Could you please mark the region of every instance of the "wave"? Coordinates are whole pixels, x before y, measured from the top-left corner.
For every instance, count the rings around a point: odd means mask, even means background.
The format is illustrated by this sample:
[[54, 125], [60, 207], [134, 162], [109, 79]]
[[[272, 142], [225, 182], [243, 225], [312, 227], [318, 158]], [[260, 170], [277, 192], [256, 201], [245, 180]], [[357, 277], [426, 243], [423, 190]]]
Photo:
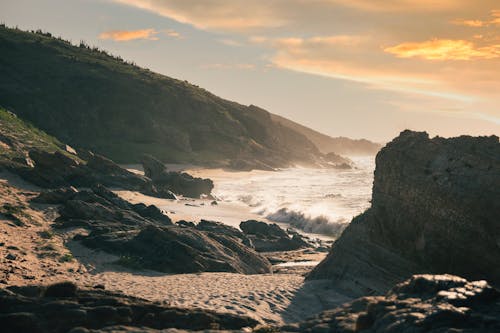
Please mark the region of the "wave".
[[286, 208], [282, 208], [274, 212], [266, 215], [266, 218], [272, 221], [277, 222], [287, 223], [296, 228], [304, 231], [310, 233], [322, 234], [334, 236], [339, 236], [342, 231], [347, 227], [349, 221], [341, 218], [336, 221], [331, 221], [328, 217], [323, 215], [317, 216], [309, 216], [302, 212], [293, 210]]

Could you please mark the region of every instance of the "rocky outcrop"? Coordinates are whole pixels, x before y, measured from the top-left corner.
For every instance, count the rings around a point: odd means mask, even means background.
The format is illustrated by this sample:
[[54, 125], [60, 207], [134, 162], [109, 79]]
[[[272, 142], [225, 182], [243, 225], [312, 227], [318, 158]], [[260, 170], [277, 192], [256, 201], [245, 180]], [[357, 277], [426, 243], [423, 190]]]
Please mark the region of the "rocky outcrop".
[[258, 254], [249, 246], [248, 241], [242, 233], [231, 227], [216, 226], [203, 223], [201, 228], [183, 227], [172, 223], [169, 217], [156, 207], [139, 204], [134, 205], [122, 199], [102, 186], [98, 186], [89, 190], [77, 191], [73, 189], [63, 189], [41, 194], [34, 200], [38, 203], [60, 204], [59, 216], [56, 220], [55, 228], [65, 228], [82, 227], [88, 230], [88, 234], [78, 235], [74, 238], [87, 247], [118, 255], [120, 259], [118, 263], [134, 269], [150, 269], [163, 272], [174, 273], [215, 272], [231, 272], [248, 274], [269, 273], [272, 267], [267, 259]]
[[149, 330], [153, 331], [170, 328], [176, 328], [196, 331], [205, 329], [224, 330], [236, 330], [240, 331], [244, 328], [256, 327], [257, 322], [251, 318], [224, 313], [222, 314], [207, 310], [174, 308], [119, 294], [97, 289], [80, 289], [75, 285], [69, 282], [64, 282], [46, 287], [42, 286], [9, 287], [0, 290], [0, 325], [2, 332], [9, 333], [87, 332], [87, 329], [111, 332], [113, 326], [122, 325], [127, 327], [124, 331], [144, 332]]
[[313, 246], [298, 234], [290, 235], [276, 224], [268, 224], [264, 222], [252, 220], [240, 222], [240, 228], [243, 232], [251, 241], [256, 251], [261, 252], [289, 251]]
[[341, 307], [323, 312], [311, 319], [299, 324], [285, 326], [281, 328], [280, 332], [319, 332], [342, 333], [364, 332], [368, 333], [383, 332], [411, 332], [415, 333], [432, 332], [492, 332], [500, 332], [500, 292], [483, 281], [470, 282], [460, 277], [449, 275], [416, 275], [397, 285], [384, 296], [375, 296], [359, 298]]
[[78, 155], [65, 154], [59, 151], [52, 153], [47, 151], [37, 150], [30, 150], [29, 156], [34, 166], [11, 170], [20, 175], [27, 180], [36, 185], [46, 188], [57, 188], [63, 186], [69, 186], [88, 187], [100, 184], [112, 187], [118, 187], [127, 189], [140, 191], [144, 189], [150, 181], [145, 177], [130, 172], [122, 168], [112, 161], [102, 156], [88, 152], [84, 156], [89, 159], [84, 160]]
[[145, 175], [152, 180], [153, 186], [151, 191], [153, 195], [157, 193], [161, 195], [164, 193], [172, 193], [194, 198], [198, 198], [202, 195], [206, 195], [209, 196], [214, 186], [212, 180], [194, 177], [186, 173], [182, 172], [169, 171], [163, 163], [151, 156], [145, 155], [142, 162]]
[[371, 208], [354, 220], [335, 243], [329, 256], [310, 273], [309, 279], [327, 278], [356, 295], [371, 293], [384, 293], [394, 284], [416, 273], [452, 273], [471, 279], [486, 279], [494, 284], [500, 284], [500, 204], [500, 146], [498, 136], [474, 137], [464, 136], [447, 139], [438, 137], [431, 139], [423, 132], [404, 131], [377, 154]]

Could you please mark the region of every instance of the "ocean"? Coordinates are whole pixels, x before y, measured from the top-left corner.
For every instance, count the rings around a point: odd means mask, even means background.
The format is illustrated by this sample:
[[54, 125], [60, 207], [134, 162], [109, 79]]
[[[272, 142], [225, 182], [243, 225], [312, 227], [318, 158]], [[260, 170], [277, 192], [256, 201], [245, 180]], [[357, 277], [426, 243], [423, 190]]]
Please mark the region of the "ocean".
[[213, 193], [218, 200], [230, 203], [236, 203], [248, 207], [252, 212], [269, 220], [292, 226], [307, 233], [337, 236], [348, 224], [353, 218], [367, 209], [370, 205], [373, 177], [373, 173], [375, 166], [374, 156], [352, 158], [357, 167], [350, 170], [298, 168], [291, 168], [273, 172], [260, 171], [242, 172], [231, 172], [221, 171], [209, 175], [215, 185]]

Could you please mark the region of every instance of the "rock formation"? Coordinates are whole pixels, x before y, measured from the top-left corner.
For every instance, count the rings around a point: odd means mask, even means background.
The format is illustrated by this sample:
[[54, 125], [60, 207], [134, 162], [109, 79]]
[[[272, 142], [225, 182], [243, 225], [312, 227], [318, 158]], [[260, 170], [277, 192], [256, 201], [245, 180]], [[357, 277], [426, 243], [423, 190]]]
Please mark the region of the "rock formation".
[[128, 327], [127, 331], [144, 332], [173, 328], [194, 330], [211, 329], [217, 330], [227, 329], [240, 330], [246, 327], [253, 327], [257, 325], [256, 321], [247, 317], [228, 314], [222, 314], [205, 310], [173, 308], [132, 297], [97, 289], [80, 289], [75, 285], [69, 282], [62, 282], [48, 287], [35, 285], [23, 287], [14, 286], [0, 289], [0, 326], [3, 333], [44, 333], [53, 332], [57, 333], [76, 332], [88, 332], [87, 329], [98, 330], [112, 327], [118, 325], [123, 325]]
[[240, 222], [240, 228], [243, 232], [251, 241], [256, 251], [262, 252], [283, 251], [287, 251], [296, 250], [300, 248], [312, 247], [313, 245], [308, 243], [305, 239], [298, 234], [294, 234], [292, 237], [284, 230], [276, 224], [268, 224], [264, 222], [252, 220]]
[[97, 186], [89, 190], [61, 189], [43, 193], [34, 199], [37, 203], [60, 204], [59, 216], [56, 220], [55, 228], [83, 227], [89, 231], [88, 235], [76, 235], [75, 240], [80, 240], [83, 245], [120, 256], [119, 264], [138, 269], [149, 269], [171, 273], [216, 272], [232, 272], [248, 274], [269, 273], [272, 267], [267, 259], [258, 254], [245, 242], [243, 234], [235, 229], [241, 237], [225, 229], [221, 226], [215, 230], [204, 228], [188, 228], [173, 224], [169, 218], [156, 207], [142, 204], [130, 204], [102, 186]]
[[167, 193], [171, 192], [189, 197], [198, 198], [202, 195], [209, 195], [214, 187], [213, 182], [209, 179], [196, 178], [186, 173], [169, 171], [163, 163], [151, 156], [145, 155], [142, 162], [145, 174], [145, 176], [151, 178], [153, 185], [153, 195], [155, 191], [163, 197], [164, 197], [163, 193]]
[[348, 333], [361, 332], [371, 333], [380, 332], [411, 332], [415, 333], [432, 332], [478, 332], [491, 333], [500, 331], [500, 292], [490, 286], [484, 281], [478, 281], [470, 282], [460, 277], [449, 275], [416, 275], [397, 285], [384, 296], [375, 296], [359, 298], [341, 307], [323, 312], [311, 319], [301, 323], [282, 327], [280, 332], [301, 332], [305, 333], [314, 332]]
[[371, 207], [363, 214], [355, 218], [334, 245], [329, 256], [310, 273], [309, 279], [327, 278], [356, 295], [386, 292], [390, 286], [416, 273], [452, 273], [471, 279], [485, 279], [494, 284], [500, 284], [500, 149], [499, 139], [495, 136], [485, 137], [429, 138], [426, 132], [404, 131], [377, 154]]

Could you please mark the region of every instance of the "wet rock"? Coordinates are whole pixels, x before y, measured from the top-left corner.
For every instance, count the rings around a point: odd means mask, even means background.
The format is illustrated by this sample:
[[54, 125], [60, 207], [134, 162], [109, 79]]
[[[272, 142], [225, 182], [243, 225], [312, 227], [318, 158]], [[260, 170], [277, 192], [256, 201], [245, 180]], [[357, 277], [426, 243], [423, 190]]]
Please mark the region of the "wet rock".
[[386, 292], [390, 287], [416, 273], [453, 273], [471, 279], [485, 279], [494, 284], [500, 284], [500, 249], [498, 241], [500, 237], [500, 163], [500, 144], [497, 136], [477, 137], [464, 136], [446, 139], [437, 137], [430, 140], [426, 132], [404, 131], [377, 154], [371, 208], [354, 219], [336, 242], [327, 258], [310, 273], [309, 279], [332, 279], [336, 285], [350, 291], [355, 295]]
[[300, 248], [310, 247], [311, 245], [298, 234], [294, 234], [291, 238], [286, 231], [281, 228], [276, 224], [266, 224], [268, 223], [253, 220], [249, 220], [240, 223], [240, 228], [247, 237], [251, 240], [253, 245], [257, 251], [262, 252], [285, 251], [296, 250]]

